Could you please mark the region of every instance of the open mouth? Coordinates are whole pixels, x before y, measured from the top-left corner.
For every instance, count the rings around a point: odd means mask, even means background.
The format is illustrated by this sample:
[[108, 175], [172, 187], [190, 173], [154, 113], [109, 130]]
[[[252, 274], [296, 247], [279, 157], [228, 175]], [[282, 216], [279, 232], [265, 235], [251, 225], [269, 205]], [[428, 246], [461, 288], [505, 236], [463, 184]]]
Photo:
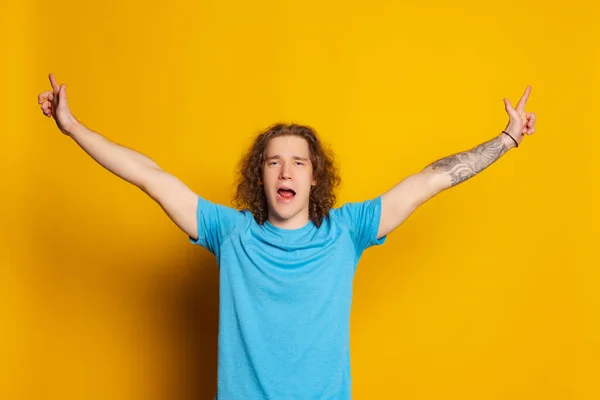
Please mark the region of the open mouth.
[[279, 189], [277, 192], [278, 196], [283, 199], [291, 199], [295, 196], [296, 192], [290, 189]]

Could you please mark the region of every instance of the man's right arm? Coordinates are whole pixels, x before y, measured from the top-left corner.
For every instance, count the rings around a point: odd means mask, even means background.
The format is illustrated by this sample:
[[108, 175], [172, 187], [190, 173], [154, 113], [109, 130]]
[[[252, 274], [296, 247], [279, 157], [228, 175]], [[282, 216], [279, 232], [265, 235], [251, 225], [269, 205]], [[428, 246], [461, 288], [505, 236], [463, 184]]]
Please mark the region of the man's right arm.
[[161, 169], [155, 162], [148, 157], [136, 151], [113, 142], [99, 134], [90, 130], [81, 123], [76, 122], [64, 133], [69, 136], [89, 155], [102, 166], [114, 174], [141, 189], [157, 202], [178, 227], [194, 239], [198, 238], [196, 215], [198, 196], [177, 178]]

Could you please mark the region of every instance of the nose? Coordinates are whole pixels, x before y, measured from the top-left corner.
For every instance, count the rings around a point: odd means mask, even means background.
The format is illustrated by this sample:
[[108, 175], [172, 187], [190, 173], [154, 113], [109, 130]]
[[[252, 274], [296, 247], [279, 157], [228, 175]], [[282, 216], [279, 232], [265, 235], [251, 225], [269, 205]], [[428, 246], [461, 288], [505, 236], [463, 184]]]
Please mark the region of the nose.
[[287, 163], [283, 163], [283, 164], [280, 170], [279, 179], [287, 180], [292, 178], [291, 177], [291, 176], [289, 167]]

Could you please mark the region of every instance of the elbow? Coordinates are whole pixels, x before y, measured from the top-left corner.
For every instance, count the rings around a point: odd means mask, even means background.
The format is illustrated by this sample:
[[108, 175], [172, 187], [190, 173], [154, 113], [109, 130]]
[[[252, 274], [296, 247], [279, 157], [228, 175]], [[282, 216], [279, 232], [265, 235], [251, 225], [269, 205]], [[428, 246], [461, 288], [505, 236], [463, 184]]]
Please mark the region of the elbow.
[[452, 187], [452, 179], [449, 173], [445, 171], [434, 170], [430, 167], [427, 167], [419, 173], [423, 175], [426, 182], [425, 185], [430, 189], [428, 190], [432, 193], [431, 197], [451, 187]]
[[429, 168], [426, 168], [418, 174], [422, 180], [422, 185], [425, 189], [424, 193], [425, 195], [423, 201], [424, 202], [428, 200], [444, 190], [451, 186], [451, 180], [448, 174], [440, 171], [433, 170]]
[[145, 193], [149, 195], [150, 197], [155, 198], [155, 193], [163, 180], [165, 179], [164, 175], [165, 175], [164, 171], [159, 168], [149, 167], [142, 169], [136, 176], [135, 180], [132, 181], [132, 183]]

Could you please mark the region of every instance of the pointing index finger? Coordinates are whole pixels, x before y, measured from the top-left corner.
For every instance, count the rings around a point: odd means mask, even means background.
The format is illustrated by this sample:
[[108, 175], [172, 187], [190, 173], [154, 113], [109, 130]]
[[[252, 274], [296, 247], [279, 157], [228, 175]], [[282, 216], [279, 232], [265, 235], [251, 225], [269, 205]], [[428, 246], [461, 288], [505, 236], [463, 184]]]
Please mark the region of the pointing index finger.
[[54, 92], [58, 92], [60, 88], [56, 81], [56, 80], [53, 74], [51, 73], [50, 72], [49, 78]]
[[531, 91], [531, 86], [527, 86], [525, 92], [519, 101], [515, 109], [520, 111], [524, 110], [526, 102], [527, 102], [529, 95]]

